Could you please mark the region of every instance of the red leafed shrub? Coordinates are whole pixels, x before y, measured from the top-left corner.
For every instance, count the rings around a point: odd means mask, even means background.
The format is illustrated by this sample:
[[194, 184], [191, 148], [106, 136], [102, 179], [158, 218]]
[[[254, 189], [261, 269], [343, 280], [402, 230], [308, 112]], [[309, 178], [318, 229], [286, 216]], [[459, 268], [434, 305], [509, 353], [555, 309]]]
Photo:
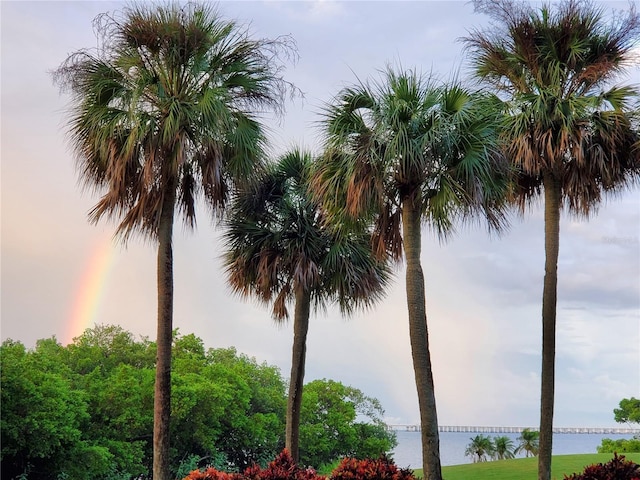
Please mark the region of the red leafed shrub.
[[395, 464], [384, 455], [376, 459], [365, 459], [361, 460], [350, 458], [345, 458], [331, 474], [330, 480], [416, 480], [411, 470], [398, 468]]
[[242, 477], [237, 474], [232, 474], [218, 471], [214, 468], [208, 468], [204, 471], [194, 470], [186, 477], [182, 480], [241, 480]]
[[303, 469], [296, 465], [287, 449], [284, 449], [265, 469], [261, 469], [259, 466], [255, 465], [246, 469], [243, 474], [242, 478], [248, 480], [326, 480], [326, 478], [318, 475], [312, 468]]
[[640, 480], [640, 465], [630, 461], [626, 461], [624, 456], [618, 456], [614, 452], [614, 458], [606, 463], [595, 464], [585, 467], [584, 473], [576, 473], [570, 476], [564, 476], [564, 480]]

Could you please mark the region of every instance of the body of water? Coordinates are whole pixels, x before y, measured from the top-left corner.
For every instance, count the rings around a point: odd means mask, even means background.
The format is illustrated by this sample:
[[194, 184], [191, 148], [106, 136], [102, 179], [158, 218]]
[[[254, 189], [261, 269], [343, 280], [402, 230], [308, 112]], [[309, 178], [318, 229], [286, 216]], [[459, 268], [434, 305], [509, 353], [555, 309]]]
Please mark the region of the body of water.
[[[632, 438], [632, 435], [594, 434], [554, 434], [553, 443], [553, 455], [597, 453], [597, 449], [603, 438], [620, 439]], [[472, 459], [464, 454], [466, 449], [472, 438], [479, 434], [473, 433], [450, 433], [442, 432], [440, 436], [440, 450], [442, 466], [471, 463]], [[398, 444], [393, 453], [393, 459], [399, 467], [421, 468], [422, 464], [421, 453], [421, 439], [420, 432], [396, 431]], [[517, 446], [519, 434], [515, 433], [490, 433], [482, 435], [491, 437], [500, 436], [506, 436], [512, 439]]]

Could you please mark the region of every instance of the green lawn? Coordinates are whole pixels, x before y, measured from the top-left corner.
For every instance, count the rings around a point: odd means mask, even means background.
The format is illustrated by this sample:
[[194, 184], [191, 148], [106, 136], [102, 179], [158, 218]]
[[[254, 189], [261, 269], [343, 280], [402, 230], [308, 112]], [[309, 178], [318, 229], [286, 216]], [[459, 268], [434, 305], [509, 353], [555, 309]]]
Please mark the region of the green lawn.
[[[495, 461], [444, 467], [442, 468], [444, 480], [537, 480], [537, 458], [531, 457], [509, 460]], [[606, 462], [613, 458], [613, 454], [586, 454], [582, 455], [568, 455], [554, 456], [552, 463], [552, 479], [561, 480], [567, 475], [582, 471], [586, 465]], [[640, 453], [628, 453], [623, 455], [629, 460], [640, 463]], [[416, 476], [422, 477], [422, 469], [415, 469]]]

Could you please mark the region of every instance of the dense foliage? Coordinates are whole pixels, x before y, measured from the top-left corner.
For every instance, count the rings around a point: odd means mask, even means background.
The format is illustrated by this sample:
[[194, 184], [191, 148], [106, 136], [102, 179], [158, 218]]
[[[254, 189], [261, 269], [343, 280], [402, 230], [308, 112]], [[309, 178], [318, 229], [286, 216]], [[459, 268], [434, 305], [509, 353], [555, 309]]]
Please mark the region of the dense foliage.
[[35, 352], [28, 352], [22, 344], [8, 340], [3, 343], [1, 379], [2, 386], [1, 449], [2, 478], [12, 478], [21, 473], [34, 473], [40, 478], [47, 478], [59, 470], [75, 475], [82, 466], [97, 472], [97, 478], [108, 472], [112, 456], [106, 447], [97, 445], [84, 435], [83, 431], [90, 427], [87, 395], [73, 385], [69, 378], [71, 372], [69, 368], [55, 359], [55, 351], [51, 342], [39, 342]]
[[640, 452], [640, 438], [636, 437], [629, 439], [617, 439], [617, 440], [606, 438], [602, 439], [601, 445], [597, 447], [597, 453], [629, 453]]
[[[6, 340], [0, 348], [2, 395], [0, 464], [2, 478], [74, 479], [113, 480], [150, 478], [152, 462], [153, 395], [155, 343], [145, 338], [138, 339], [119, 326], [96, 326], [64, 347], [54, 339], [40, 340], [31, 351], [19, 342]], [[174, 475], [186, 474], [195, 468], [209, 466], [228, 471], [243, 471], [254, 464], [265, 465], [281, 451], [284, 445], [284, 426], [286, 402], [286, 385], [278, 368], [240, 354], [233, 349], [206, 349], [201, 339], [192, 334], [182, 335], [176, 332], [173, 343], [171, 435], [171, 467]], [[307, 411], [322, 409], [322, 416], [304, 419], [310, 426], [324, 418], [333, 430], [305, 436], [302, 451], [319, 466], [347, 455], [379, 455], [395, 446], [395, 438], [384, 429], [380, 404], [356, 389], [323, 379], [310, 385]], [[331, 432], [347, 432], [329, 442], [323, 437]]]
[[[615, 440], [607, 438], [602, 439], [601, 445], [597, 449], [598, 453], [625, 453], [640, 452], [640, 436], [637, 435], [630, 439], [621, 439]], [[614, 409], [614, 417], [616, 422], [621, 423], [640, 423], [640, 399], [632, 398], [622, 398], [619, 404], [619, 408]]]
[[619, 408], [614, 409], [614, 417], [616, 422], [621, 423], [636, 423], [640, 424], [640, 400], [633, 397], [622, 399], [619, 404]]
[[300, 464], [319, 466], [331, 460], [347, 456], [359, 458], [375, 458], [393, 448], [396, 444], [395, 434], [387, 430], [382, 418], [384, 412], [380, 404], [376, 399], [366, 396], [359, 390], [331, 380], [315, 380], [305, 386], [302, 404], [300, 434]]
[[613, 455], [615, 457], [608, 462], [587, 466], [582, 473], [577, 473], [570, 476], [564, 476], [564, 480], [640, 480], [640, 465], [633, 462], [625, 460], [624, 456]]

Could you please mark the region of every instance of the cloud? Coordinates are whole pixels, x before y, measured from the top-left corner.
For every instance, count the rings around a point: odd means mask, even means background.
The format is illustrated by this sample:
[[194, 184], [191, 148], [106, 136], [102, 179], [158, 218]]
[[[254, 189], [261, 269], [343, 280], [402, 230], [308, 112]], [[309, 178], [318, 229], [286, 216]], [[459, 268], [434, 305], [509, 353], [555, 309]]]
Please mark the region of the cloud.
[[345, 16], [346, 10], [344, 3], [330, 0], [308, 0], [310, 1], [298, 2], [286, 1], [282, 2], [276, 1], [270, 1], [265, 4], [267, 8], [277, 16], [286, 18], [287, 22], [301, 23], [307, 25], [311, 25], [316, 27], [320, 24], [324, 24], [336, 21]]
[[327, 0], [314, 0], [316, 1], [304, 2], [306, 8], [307, 8], [312, 21], [324, 21], [331, 20], [344, 15], [345, 11], [343, 3]]

